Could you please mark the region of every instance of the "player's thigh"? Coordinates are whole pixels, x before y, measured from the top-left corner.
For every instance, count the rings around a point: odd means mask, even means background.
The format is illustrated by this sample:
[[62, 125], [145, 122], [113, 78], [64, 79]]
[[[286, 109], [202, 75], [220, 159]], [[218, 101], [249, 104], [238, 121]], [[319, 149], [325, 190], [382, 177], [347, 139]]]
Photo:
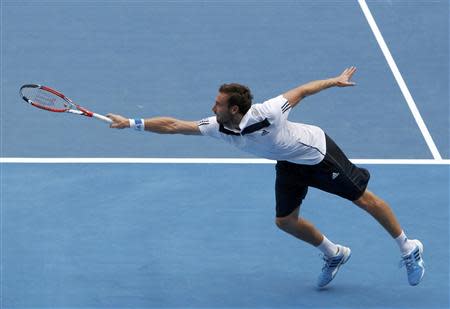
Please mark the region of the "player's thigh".
[[332, 139], [327, 136], [327, 152], [322, 162], [317, 165], [312, 167], [313, 171], [311, 175], [309, 186], [310, 185], [324, 191], [337, 195], [352, 201], [358, 200], [365, 193], [370, 177], [370, 173], [365, 169], [357, 166], [350, 161], [340, 148], [336, 145]]
[[276, 198], [276, 217], [281, 218], [293, 215], [298, 215], [299, 208], [308, 191], [308, 187], [302, 179], [300, 175], [293, 170], [291, 165], [278, 162], [276, 168], [275, 196]]

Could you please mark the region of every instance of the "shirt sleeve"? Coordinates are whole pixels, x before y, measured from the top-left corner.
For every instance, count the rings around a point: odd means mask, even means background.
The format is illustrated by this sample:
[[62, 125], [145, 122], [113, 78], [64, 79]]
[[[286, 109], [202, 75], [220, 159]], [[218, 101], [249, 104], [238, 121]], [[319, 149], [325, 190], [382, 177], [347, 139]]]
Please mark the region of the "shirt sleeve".
[[259, 110], [263, 118], [267, 118], [271, 123], [277, 123], [287, 120], [291, 107], [287, 99], [282, 95], [276, 97], [271, 99], [264, 102], [259, 106]]
[[215, 116], [207, 118], [198, 121], [197, 124], [200, 131], [202, 135], [209, 136], [215, 138], [220, 138], [219, 125], [217, 121]]

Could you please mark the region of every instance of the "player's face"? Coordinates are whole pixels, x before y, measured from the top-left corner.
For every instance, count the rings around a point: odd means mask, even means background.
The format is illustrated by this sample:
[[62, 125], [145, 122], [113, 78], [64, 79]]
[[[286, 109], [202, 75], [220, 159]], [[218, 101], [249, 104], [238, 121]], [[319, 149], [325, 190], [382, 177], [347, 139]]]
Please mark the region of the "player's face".
[[229, 108], [228, 103], [228, 94], [220, 93], [220, 91], [216, 98], [216, 101], [212, 109], [212, 110], [216, 116], [217, 123], [224, 124], [230, 123], [230, 122], [232, 118], [232, 114]]

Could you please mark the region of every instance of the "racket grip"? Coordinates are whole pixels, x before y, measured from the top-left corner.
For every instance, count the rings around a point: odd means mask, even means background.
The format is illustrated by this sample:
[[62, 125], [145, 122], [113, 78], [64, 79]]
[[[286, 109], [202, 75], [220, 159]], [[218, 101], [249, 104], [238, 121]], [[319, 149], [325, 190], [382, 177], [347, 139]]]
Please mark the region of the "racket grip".
[[112, 123], [112, 120], [109, 118], [105, 116], [99, 114], [93, 113], [92, 116], [100, 120], [104, 121], [108, 123]]

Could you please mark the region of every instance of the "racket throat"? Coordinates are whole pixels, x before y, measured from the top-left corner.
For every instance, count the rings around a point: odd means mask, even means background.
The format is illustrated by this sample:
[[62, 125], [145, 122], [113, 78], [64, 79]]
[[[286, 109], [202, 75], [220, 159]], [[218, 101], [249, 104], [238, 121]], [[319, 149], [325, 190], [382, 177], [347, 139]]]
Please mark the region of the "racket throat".
[[82, 107], [78, 106], [77, 105], [77, 109], [83, 113], [83, 115], [89, 117], [93, 117], [93, 115], [94, 113]]

